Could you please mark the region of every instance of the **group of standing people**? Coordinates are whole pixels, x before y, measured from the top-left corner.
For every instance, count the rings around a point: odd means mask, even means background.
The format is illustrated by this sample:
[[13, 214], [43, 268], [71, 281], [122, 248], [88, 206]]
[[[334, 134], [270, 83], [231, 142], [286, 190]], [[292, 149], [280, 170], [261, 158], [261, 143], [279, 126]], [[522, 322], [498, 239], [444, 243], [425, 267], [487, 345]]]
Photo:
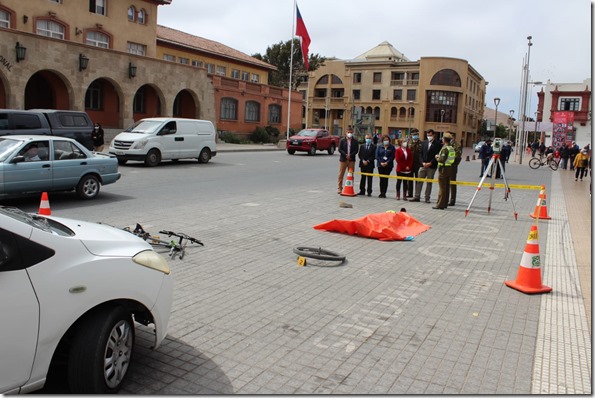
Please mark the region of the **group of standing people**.
[[[398, 178], [396, 184], [396, 199], [420, 202], [422, 189], [424, 181], [414, 181], [409, 178], [433, 179], [437, 170], [440, 189], [437, 205], [433, 209], [444, 209], [448, 206], [454, 206], [456, 201], [456, 185], [450, 185], [450, 181], [456, 180], [457, 167], [462, 157], [462, 149], [455, 141], [450, 133], [444, 133], [443, 137], [444, 145], [434, 138], [434, 131], [430, 129], [426, 133], [426, 141], [419, 141], [419, 132], [412, 132], [410, 139], [396, 139], [396, 146], [391, 143], [390, 135], [383, 135], [375, 145], [370, 134], [365, 134], [365, 141], [361, 146], [353, 136], [352, 128], [348, 128], [347, 135], [339, 142], [340, 164], [338, 182], [338, 193], [342, 194], [344, 173], [348, 169], [353, 170], [356, 158], [359, 158], [359, 166], [362, 173], [373, 174], [376, 167], [380, 176], [379, 187], [380, 191], [379, 198], [386, 198], [389, 184], [389, 176], [395, 168], [396, 162], [396, 175], [403, 178]], [[359, 195], [371, 196], [373, 191], [373, 175], [362, 175], [359, 187]], [[425, 203], [430, 203], [432, 183], [427, 181], [424, 195]]]

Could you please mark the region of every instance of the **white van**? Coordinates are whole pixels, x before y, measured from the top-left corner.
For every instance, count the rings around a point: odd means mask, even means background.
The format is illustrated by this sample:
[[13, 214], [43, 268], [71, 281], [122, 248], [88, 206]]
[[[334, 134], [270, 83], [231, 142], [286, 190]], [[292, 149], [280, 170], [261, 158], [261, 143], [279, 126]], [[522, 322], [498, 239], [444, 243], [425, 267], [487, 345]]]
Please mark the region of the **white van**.
[[109, 152], [117, 157], [119, 164], [125, 164], [128, 160], [143, 161], [148, 166], [156, 166], [163, 160], [171, 160], [195, 158], [201, 163], [206, 163], [217, 154], [216, 141], [216, 133], [213, 125], [210, 121], [202, 120], [178, 118], [163, 118], [150, 118], [139, 120], [126, 130], [115, 137], [110, 143]]

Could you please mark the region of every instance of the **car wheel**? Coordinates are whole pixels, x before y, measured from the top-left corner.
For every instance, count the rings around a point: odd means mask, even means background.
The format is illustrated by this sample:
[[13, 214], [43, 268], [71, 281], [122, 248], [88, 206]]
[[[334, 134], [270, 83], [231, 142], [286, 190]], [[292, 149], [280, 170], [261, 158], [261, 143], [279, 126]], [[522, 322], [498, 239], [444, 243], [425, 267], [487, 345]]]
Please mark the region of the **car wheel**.
[[292, 155], [295, 154], [295, 150], [291, 149], [289, 149], [287, 150], [288, 154]]
[[161, 161], [161, 156], [159, 151], [155, 149], [151, 149], [147, 154], [145, 158], [145, 165], [151, 167], [157, 166]]
[[312, 156], [316, 155], [316, 153], [317, 149], [315, 145], [313, 145], [309, 150], [308, 154]]
[[209, 149], [205, 148], [200, 152], [198, 159], [198, 162], [201, 163], [208, 163], [211, 158], [211, 154]]
[[333, 155], [335, 151], [335, 146], [333, 143], [328, 150], [328, 154], [331, 155]]
[[121, 165], [125, 165], [127, 162], [127, 160], [125, 159], [118, 159], [118, 164]]
[[86, 175], [81, 179], [76, 187], [76, 191], [80, 198], [86, 200], [92, 199], [96, 197], [100, 190], [100, 183], [97, 177], [93, 175]]
[[129, 312], [122, 307], [105, 308], [92, 314], [82, 322], [73, 339], [68, 360], [68, 380], [71, 393], [78, 394], [105, 394], [118, 392], [130, 368], [133, 355], [135, 335], [134, 323]]

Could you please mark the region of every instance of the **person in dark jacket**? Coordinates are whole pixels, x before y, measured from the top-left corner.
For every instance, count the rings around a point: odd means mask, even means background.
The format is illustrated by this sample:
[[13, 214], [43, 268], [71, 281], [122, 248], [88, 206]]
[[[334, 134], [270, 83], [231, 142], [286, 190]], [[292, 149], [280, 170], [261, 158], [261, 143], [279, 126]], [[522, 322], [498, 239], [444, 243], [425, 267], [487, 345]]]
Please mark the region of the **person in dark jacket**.
[[94, 128], [91, 134], [91, 138], [93, 143], [94, 151], [98, 152], [102, 152], [103, 151], [105, 142], [104, 141], [104, 131], [101, 126], [100, 123], [96, 122], [95, 121]]
[[[376, 146], [372, 142], [371, 134], [366, 134], [364, 144], [360, 145], [358, 154], [360, 171], [363, 173], [374, 173], [375, 165]], [[372, 181], [374, 176], [367, 176], [361, 175], [359, 195], [366, 195], [366, 181], [367, 183], [367, 195], [371, 196], [373, 189]]]
[[[420, 159], [422, 165], [418, 171], [418, 178], [433, 179], [437, 168], [437, 164], [436, 155], [440, 152], [441, 144], [434, 139], [434, 131], [431, 129], [426, 132], [426, 140], [422, 143]], [[419, 202], [421, 198], [421, 193], [423, 182], [421, 181], [416, 181], [415, 188], [415, 192], [414, 196], [410, 201], [415, 202]], [[432, 183], [427, 181], [425, 191], [425, 202], [430, 204], [430, 199], [432, 188]]]
[[560, 150], [560, 154], [561, 162], [560, 167], [565, 170], [567, 169], [568, 164], [568, 160], [570, 156], [570, 150], [567, 143], [564, 143], [561, 148]]
[[[389, 176], [394, 166], [395, 152], [395, 147], [391, 144], [389, 135], [382, 135], [382, 142], [378, 146], [376, 150], [376, 157], [378, 172], [379, 174]], [[380, 177], [380, 191], [379, 198], [386, 198], [386, 194], [388, 187], [388, 177]]]
[[351, 126], [349, 126], [347, 132], [346, 137], [343, 137], [339, 143], [338, 149], [340, 154], [340, 158], [339, 161], [340, 165], [338, 179], [338, 193], [342, 194], [344, 176], [346, 170], [354, 170], [355, 163], [356, 157], [358, 153], [358, 148], [359, 144], [357, 140], [353, 137], [353, 130]]
[[[484, 173], [491, 173], [492, 170], [486, 170], [488, 166], [490, 160], [493, 155], [492, 140], [488, 138], [484, 144], [480, 149], [478, 158], [481, 160], [481, 167], [480, 178], [484, 176]], [[491, 174], [487, 176], [491, 178]]]

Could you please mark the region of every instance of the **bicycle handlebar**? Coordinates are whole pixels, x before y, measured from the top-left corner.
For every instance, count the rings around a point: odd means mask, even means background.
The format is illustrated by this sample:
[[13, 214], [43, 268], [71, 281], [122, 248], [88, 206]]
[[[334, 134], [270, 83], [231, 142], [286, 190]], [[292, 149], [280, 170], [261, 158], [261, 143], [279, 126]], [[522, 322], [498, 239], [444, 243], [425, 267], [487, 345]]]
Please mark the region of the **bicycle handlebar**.
[[162, 230], [158, 232], [161, 233], [166, 234], [170, 237], [175, 236], [181, 239], [185, 239], [193, 243], [200, 244], [198, 245], [204, 246], [204, 244], [200, 241], [192, 237], [191, 237], [184, 233], [178, 233], [171, 231], [166, 230]]

